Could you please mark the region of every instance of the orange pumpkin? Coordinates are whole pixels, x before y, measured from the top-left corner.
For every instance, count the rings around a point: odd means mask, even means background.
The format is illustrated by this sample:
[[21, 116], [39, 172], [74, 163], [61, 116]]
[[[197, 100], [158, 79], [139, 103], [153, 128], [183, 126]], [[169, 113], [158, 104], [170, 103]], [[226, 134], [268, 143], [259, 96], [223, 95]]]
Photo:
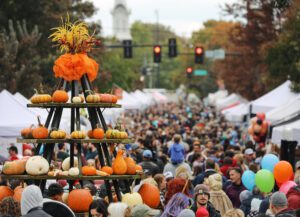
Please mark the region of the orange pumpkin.
[[104, 137], [104, 130], [101, 128], [97, 128], [93, 130], [93, 137], [96, 139], [103, 139]]
[[135, 166], [136, 171], [143, 171], [143, 170], [142, 166], [138, 165]]
[[155, 209], [156, 208], [157, 208], [160, 203], [160, 193], [159, 189], [155, 186], [151, 184], [146, 183], [142, 185], [138, 192], [141, 196], [142, 198], [144, 203], [150, 207]]
[[20, 186], [19, 185], [16, 189], [15, 187], [13, 198], [15, 201], [20, 202], [21, 200], [22, 193], [23, 191], [25, 189]]
[[101, 168], [101, 171], [108, 173], [110, 175], [114, 174], [113, 173], [113, 171], [112, 167], [106, 166], [105, 166]]
[[88, 176], [96, 175], [96, 168], [93, 166], [83, 166], [82, 169], [82, 174]]
[[21, 136], [26, 139], [28, 139], [32, 138], [33, 125], [30, 126], [30, 127], [22, 129], [21, 132]]
[[66, 91], [62, 90], [57, 90], [53, 93], [52, 98], [53, 102], [62, 103], [66, 103], [68, 101], [69, 97]]
[[112, 95], [112, 103], [116, 104], [118, 100], [118, 97], [116, 95]]
[[87, 212], [89, 211], [89, 207], [93, 200], [92, 195], [91, 195], [89, 190], [85, 189], [74, 189], [69, 193], [68, 200], [68, 206], [75, 212]]
[[118, 175], [122, 175], [126, 174], [127, 169], [127, 165], [123, 157], [123, 155], [124, 151], [122, 150], [118, 150], [116, 158], [113, 162], [112, 165], [112, 167], [114, 174]]
[[90, 139], [94, 138], [93, 135], [93, 130], [89, 130], [88, 132], [88, 136]]
[[7, 186], [0, 186], [0, 201], [1, 201], [6, 197], [12, 197], [13, 195], [13, 191]]
[[7, 175], [19, 175], [24, 173], [25, 171], [26, 160], [17, 160], [13, 161], [9, 162], [10, 161], [5, 162], [5, 163], [3, 167], [2, 172]]
[[126, 174], [132, 175], [136, 174], [136, 163], [132, 158], [128, 157], [127, 157], [124, 159], [127, 165], [127, 169]]
[[100, 96], [100, 102], [107, 103], [112, 103], [112, 95], [110, 94], [99, 94]]
[[38, 128], [37, 126], [34, 130], [33, 128], [32, 134], [33, 138], [38, 139], [44, 139], [48, 137], [48, 129], [42, 125], [40, 121], [40, 117], [38, 117], [38, 125], [39, 123]]

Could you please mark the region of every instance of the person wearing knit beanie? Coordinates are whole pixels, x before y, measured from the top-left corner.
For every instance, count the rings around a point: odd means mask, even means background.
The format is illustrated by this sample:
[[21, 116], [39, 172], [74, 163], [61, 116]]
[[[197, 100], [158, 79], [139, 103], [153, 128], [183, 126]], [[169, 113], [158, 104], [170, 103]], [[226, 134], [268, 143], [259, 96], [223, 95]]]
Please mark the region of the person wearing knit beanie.
[[40, 188], [34, 185], [29, 185], [31, 186], [26, 187], [22, 193], [21, 202], [21, 213], [23, 217], [38, 217], [36, 216], [43, 217], [51, 217], [51, 215], [49, 215], [44, 211], [42, 209], [43, 199], [42, 194]]
[[199, 208], [198, 208], [196, 213], [196, 217], [209, 217], [209, 213], [205, 207], [201, 207]]
[[177, 217], [195, 217], [195, 214], [192, 210], [188, 209], [183, 209], [179, 214]]

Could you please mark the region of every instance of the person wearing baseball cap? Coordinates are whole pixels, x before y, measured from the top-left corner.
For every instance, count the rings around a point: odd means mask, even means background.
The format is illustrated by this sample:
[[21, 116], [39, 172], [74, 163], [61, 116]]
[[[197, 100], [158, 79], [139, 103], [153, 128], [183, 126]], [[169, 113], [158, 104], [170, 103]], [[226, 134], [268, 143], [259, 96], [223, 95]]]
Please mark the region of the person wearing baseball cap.
[[209, 190], [210, 192], [209, 187], [203, 184], [198, 184], [194, 189], [195, 193], [194, 194], [194, 203], [191, 209], [193, 210], [196, 215], [197, 210], [202, 207], [206, 208], [209, 214], [209, 217], [221, 217], [221, 216], [218, 210], [215, 209], [213, 205], [209, 202], [210, 195]]
[[146, 170], [148, 171], [148, 175], [152, 176], [152, 177], [159, 172], [159, 168], [158, 168], [157, 164], [156, 164], [152, 161], [151, 161], [153, 156], [151, 151], [149, 150], [144, 150], [143, 153], [143, 161], [138, 165], [142, 166], [142, 167], [144, 171]]
[[275, 217], [294, 217], [295, 215], [294, 211], [290, 209], [288, 209], [288, 201], [285, 194], [281, 192], [276, 192], [271, 196], [270, 201], [270, 208]]

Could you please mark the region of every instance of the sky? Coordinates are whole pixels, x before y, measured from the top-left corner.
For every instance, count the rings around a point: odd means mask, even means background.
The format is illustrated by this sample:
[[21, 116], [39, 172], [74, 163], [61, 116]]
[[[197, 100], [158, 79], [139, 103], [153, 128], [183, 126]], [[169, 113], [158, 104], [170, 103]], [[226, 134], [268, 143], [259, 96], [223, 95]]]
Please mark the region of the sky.
[[[158, 11], [158, 20], [160, 24], [163, 24], [168, 26], [180, 36], [190, 37], [192, 32], [201, 28], [203, 23], [204, 22], [210, 19], [214, 19], [218, 20], [222, 19], [229, 20], [230, 18], [223, 15], [221, 7], [223, 7], [225, 3], [230, 3], [238, 1], [236, 0], [125, 0], [129, 9], [132, 11], [129, 20], [130, 24], [137, 20], [149, 23], [157, 23], [157, 15], [156, 11]], [[92, 20], [101, 22], [103, 29], [103, 36], [111, 36], [113, 31], [112, 26], [112, 18], [111, 11], [113, 8], [115, 0], [92, 0], [98, 10], [92, 19]]]

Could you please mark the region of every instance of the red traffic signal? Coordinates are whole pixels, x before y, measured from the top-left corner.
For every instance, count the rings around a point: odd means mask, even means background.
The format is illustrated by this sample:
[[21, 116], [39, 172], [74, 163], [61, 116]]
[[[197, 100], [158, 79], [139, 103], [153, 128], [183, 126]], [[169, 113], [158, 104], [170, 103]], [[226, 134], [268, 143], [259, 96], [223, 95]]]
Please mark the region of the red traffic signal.
[[157, 45], [153, 46], [153, 59], [155, 63], [157, 63], [161, 62], [161, 47], [160, 45]]
[[196, 47], [195, 49], [195, 53], [199, 55], [203, 53], [203, 48], [200, 47]]
[[186, 71], [189, 75], [190, 74], [193, 72], [193, 68], [191, 67], [187, 67]]
[[194, 53], [195, 57], [195, 63], [202, 64], [204, 63], [204, 48], [202, 47], [195, 47]]

